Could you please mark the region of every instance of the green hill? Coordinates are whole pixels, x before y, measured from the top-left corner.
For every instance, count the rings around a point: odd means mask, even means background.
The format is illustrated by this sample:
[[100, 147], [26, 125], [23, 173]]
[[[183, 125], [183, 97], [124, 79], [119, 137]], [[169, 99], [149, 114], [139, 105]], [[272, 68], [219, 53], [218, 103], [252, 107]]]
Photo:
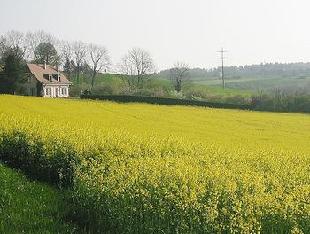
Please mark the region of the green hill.
[[[256, 92], [258, 91], [271, 92], [275, 89], [281, 89], [292, 92], [301, 91], [306, 92], [310, 90], [310, 63], [290, 63], [286, 64], [276, 63], [268, 63], [264, 64], [243, 66], [228, 66], [224, 68], [225, 74], [226, 87], [230, 89], [241, 90], [247, 90]], [[205, 85], [218, 87], [222, 87], [221, 72], [220, 68], [205, 69], [199, 68], [194, 68], [189, 70], [189, 79], [193, 82], [200, 85]], [[164, 70], [159, 73], [159, 76], [166, 79], [169, 79], [169, 70]]]

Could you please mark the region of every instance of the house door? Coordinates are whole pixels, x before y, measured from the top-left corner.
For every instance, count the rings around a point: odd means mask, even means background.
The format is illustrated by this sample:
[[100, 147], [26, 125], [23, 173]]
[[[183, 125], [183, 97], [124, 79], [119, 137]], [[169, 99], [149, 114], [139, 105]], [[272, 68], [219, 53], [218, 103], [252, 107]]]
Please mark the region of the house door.
[[56, 90], [56, 97], [60, 96], [59, 95], [59, 88], [54, 89]]

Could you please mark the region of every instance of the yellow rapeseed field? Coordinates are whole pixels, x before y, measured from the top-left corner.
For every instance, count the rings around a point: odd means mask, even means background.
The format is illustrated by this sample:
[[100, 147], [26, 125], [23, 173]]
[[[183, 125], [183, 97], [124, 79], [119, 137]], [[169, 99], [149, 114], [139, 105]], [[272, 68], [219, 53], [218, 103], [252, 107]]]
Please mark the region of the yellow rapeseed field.
[[119, 233], [216, 233], [220, 232], [237, 233], [310, 233], [310, 116], [305, 114], [288, 114], [256, 112], [195, 107], [167, 106], [140, 104], [118, 104], [110, 102], [32, 98], [8, 96], [0, 96], [0, 159], [10, 162], [35, 175], [57, 183], [61, 186], [70, 185], [72, 192], [72, 201], [83, 220], [88, 223], [89, 229]]

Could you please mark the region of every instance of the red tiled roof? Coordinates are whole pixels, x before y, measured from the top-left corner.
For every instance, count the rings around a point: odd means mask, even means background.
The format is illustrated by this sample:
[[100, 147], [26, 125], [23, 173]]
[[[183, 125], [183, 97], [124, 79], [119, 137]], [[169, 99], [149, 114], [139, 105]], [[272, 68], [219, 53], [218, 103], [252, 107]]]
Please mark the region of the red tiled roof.
[[42, 76], [45, 74], [51, 75], [54, 74], [58, 74], [58, 72], [56, 68], [52, 66], [48, 65], [46, 65], [46, 69], [44, 69], [44, 65], [40, 64], [27, 64], [28, 67], [30, 71], [35, 77], [39, 82], [46, 84], [61, 84], [59, 83], [66, 84], [71, 84], [71, 83], [66, 77], [63, 73], [59, 72], [60, 77], [60, 81], [53, 79], [50, 81]]

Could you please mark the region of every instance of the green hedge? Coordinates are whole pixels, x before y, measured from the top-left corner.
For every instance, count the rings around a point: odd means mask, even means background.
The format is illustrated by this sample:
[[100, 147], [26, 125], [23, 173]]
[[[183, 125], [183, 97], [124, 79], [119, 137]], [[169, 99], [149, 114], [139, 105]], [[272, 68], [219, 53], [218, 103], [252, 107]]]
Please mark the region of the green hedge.
[[203, 101], [194, 100], [182, 99], [167, 98], [159, 97], [146, 97], [138, 96], [118, 95], [82, 95], [80, 96], [82, 99], [105, 100], [113, 101], [123, 103], [145, 103], [163, 105], [175, 105], [196, 106], [211, 107], [216, 108], [239, 109], [246, 110], [250, 110], [254, 109], [254, 105], [244, 105], [225, 103], [215, 103]]
[[280, 112], [302, 113], [310, 113], [310, 96], [308, 95], [287, 95], [284, 93], [277, 94], [277, 93], [273, 95], [275, 96], [267, 95], [257, 96], [252, 98], [252, 102], [255, 103], [255, 110], [261, 111]]
[[73, 183], [73, 179], [75, 167], [78, 163], [76, 153], [72, 146], [66, 142], [61, 142], [57, 140], [50, 139], [48, 145], [37, 137], [22, 131], [15, 130], [10, 133], [5, 133], [0, 131], [0, 160], [11, 167], [19, 169], [25, 172], [29, 177], [57, 185], [63, 187], [71, 187]]

